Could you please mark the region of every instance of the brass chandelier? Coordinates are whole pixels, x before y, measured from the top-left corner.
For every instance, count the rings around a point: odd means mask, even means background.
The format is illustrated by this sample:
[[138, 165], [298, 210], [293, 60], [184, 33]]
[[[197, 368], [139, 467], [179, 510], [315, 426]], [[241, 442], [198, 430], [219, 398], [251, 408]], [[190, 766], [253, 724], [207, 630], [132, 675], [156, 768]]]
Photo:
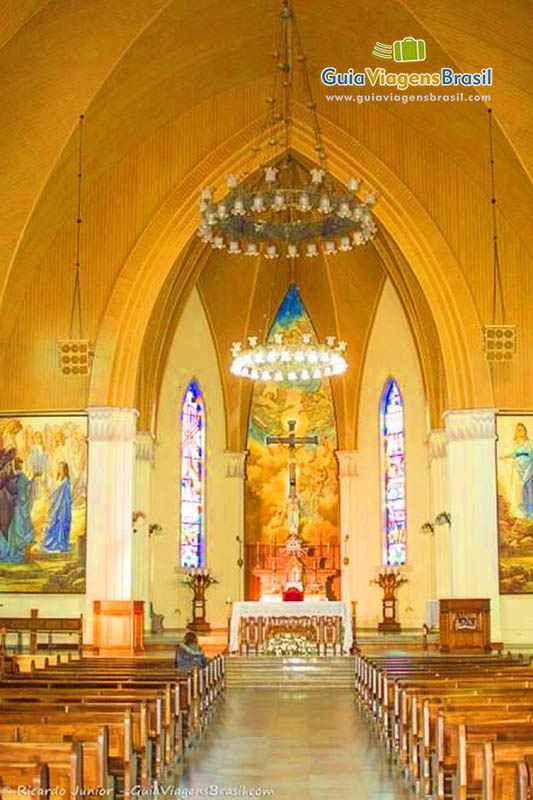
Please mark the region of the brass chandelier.
[[[367, 243], [376, 235], [378, 229], [371, 212], [377, 198], [372, 191], [361, 192], [361, 181], [353, 176], [345, 188], [327, 171], [327, 157], [297, 23], [289, 0], [282, 0], [279, 47], [273, 54], [275, 64], [273, 94], [266, 98], [268, 110], [261, 133], [252, 149], [249, 163], [242, 176], [231, 174], [227, 177], [227, 193], [218, 200], [211, 186], [201, 190], [200, 207], [201, 220], [198, 232], [203, 241], [215, 249], [225, 250], [231, 254], [276, 259], [281, 256], [290, 260], [293, 283], [295, 259], [303, 257], [331, 256]], [[235, 342], [232, 347], [231, 373], [254, 381], [275, 382], [288, 386], [301, 384], [311, 386], [318, 381], [343, 374], [348, 366], [345, 356], [346, 343], [329, 335], [323, 344], [313, 342], [310, 333], [277, 332], [269, 338], [265, 329], [263, 342], [256, 336], [249, 336], [246, 343]], [[305, 166], [293, 157], [291, 143], [292, 117], [292, 92], [297, 72], [301, 76], [306, 107], [311, 116], [316, 161]]]
[[[212, 187], [202, 189], [200, 201], [201, 222], [198, 232], [202, 240], [216, 249], [224, 249], [231, 253], [273, 259], [283, 255], [292, 259], [302, 256], [317, 257], [320, 251], [327, 255], [350, 250], [371, 240], [378, 231], [371, 210], [377, 198], [373, 192], [366, 192], [359, 198], [361, 181], [354, 176], [344, 188], [328, 174], [323, 139], [295, 16], [288, 0], [282, 0], [280, 46], [273, 54], [276, 64], [272, 96], [266, 98], [268, 111], [258, 143], [252, 148], [251, 161], [243, 177], [231, 173], [227, 178], [227, 195], [216, 201]], [[310, 168], [297, 168], [291, 154], [292, 93], [296, 72], [301, 73], [306, 107], [311, 113], [316, 163]]]

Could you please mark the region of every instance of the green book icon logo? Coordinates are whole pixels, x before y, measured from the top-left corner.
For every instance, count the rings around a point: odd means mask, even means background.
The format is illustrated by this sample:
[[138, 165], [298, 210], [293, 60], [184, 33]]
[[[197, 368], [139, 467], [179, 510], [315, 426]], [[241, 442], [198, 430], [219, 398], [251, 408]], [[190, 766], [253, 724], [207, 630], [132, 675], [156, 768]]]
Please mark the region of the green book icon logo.
[[394, 58], [394, 62], [424, 61], [426, 57], [426, 47], [425, 40], [421, 39], [415, 39], [412, 37], [406, 37], [400, 40], [394, 41], [393, 45], [388, 45], [377, 42], [371, 54], [380, 58], [389, 59]]

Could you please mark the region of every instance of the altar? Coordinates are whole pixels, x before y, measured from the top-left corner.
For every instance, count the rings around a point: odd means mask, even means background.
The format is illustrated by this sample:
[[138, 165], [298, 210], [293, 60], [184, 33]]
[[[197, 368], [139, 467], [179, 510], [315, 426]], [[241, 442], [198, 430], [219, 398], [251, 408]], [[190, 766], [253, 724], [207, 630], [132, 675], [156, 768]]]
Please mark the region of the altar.
[[342, 649], [344, 653], [349, 653], [353, 642], [353, 636], [350, 610], [347, 603], [336, 601], [320, 601], [306, 600], [294, 602], [274, 600], [270, 601], [243, 601], [234, 603], [231, 621], [229, 651], [234, 652], [239, 651], [239, 632], [242, 620], [252, 618], [259, 620], [268, 620], [274, 618], [287, 618], [293, 620], [301, 619], [314, 620], [328, 620], [332, 618], [337, 618], [341, 627], [342, 635]]

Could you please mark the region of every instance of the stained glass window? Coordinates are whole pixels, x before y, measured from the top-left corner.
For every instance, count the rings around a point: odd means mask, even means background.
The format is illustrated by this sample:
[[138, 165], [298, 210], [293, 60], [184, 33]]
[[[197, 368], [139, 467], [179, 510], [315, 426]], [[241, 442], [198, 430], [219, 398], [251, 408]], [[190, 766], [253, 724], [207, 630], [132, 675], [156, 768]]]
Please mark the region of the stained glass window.
[[181, 417], [181, 521], [180, 544], [180, 563], [183, 568], [195, 568], [204, 566], [205, 555], [205, 411], [203, 399], [198, 383], [193, 380], [188, 386], [183, 401]]
[[398, 385], [393, 378], [387, 382], [383, 395], [381, 410], [381, 425], [383, 464], [384, 532], [384, 564], [391, 566], [406, 565], [406, 502], [405, 479], [405, 441], [403, 400]]

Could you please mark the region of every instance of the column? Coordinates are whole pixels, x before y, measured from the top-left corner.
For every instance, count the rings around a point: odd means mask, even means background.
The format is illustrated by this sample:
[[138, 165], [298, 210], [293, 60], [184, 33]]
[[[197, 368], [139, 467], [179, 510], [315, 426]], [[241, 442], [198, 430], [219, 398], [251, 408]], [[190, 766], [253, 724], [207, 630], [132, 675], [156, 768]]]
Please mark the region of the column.
[[135, 599], [144, 601], [145, 606], [145, 631], [150, 631], [150, 543], [149, 526], [153, 521], [151, 517], [151, 485], [155, 451], [154, 438], [150, 432], [145, 431], [136, 433], [136, 442], [134, 512], [141, 515], [134, 526], [133, 543], [133, 562], [132, 566], [133, 576], [133, 595]]
[[[342, 600], [349, 603], [356, 599], [355, 568], [353, 561], [356, 550], [355, 545], [355, 537], [356, 523], [355, 519], [356, 507], [357, 451], [335, 451], [339, 465], [340, 520], [341, 560], [342, 579]], [[344, 563], [347, 558], [349, 563]]]
[[434, 566], [434, 599], [451, 597], [451, 535], [450, 524], [444, 520], [443, 514], [449, 514], [449, 507], [447, 489], [446, 454], [446, 429], [435, 429], [430, 432], [427, 440], [430, 480], [430, 521], [434, 525], [433, 542]]
[[93, 625], [93, 600], [116, 601], [133, 600], [132, 563], [132, 527], [136, 417], [138, 413], [136, 409], [111, 407], [92, 407], [87, 409], [89, 426], [88, 449], [87, 580], [85, 625], [85, 640], [92, 643]]
[[501, 641], [498, 562], [495, 445], [495, 409], [475, 409], [462, 411], [448, 411], [444, 416], [446, 429], [447, 451], [447, 472], [451, 529], [451, 595], [457, 598], [491, 598], [491, 635], [493, 641]]
[[[232, 596], [232, 600], [240, 601], [245, 599], [244, 563], [240, 567], [237, 563], [240, 551], [244, 560], [244, 537], [245, 533], [244, 508], [244, 483], [246, 479], [246, 461], [249, 451], [233, 451], [225, 450], [225, 477], [227, 486], [228, 512], [228, 538], [231, 543], [228, 548], [228, 557], [237, 570], [237, 579], [235, 583], [236, 596]], [[236, 538], [240, 537], [240, 545]]]

